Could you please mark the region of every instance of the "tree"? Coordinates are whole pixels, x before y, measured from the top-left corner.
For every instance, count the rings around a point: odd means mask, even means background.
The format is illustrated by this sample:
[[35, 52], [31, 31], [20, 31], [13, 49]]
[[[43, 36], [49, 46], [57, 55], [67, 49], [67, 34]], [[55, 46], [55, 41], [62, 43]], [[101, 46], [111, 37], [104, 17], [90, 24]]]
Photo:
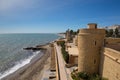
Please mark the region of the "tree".
[[107, 33], [109, 33], [107, 29], [106, 32], [106, 37], [109, 37], [109, 34]]
[[119, 35], [119, 32], [117, 28], [116, 27], [115, 32], [116, 37], [120, 36]]
[[113, 29], [111, 29], [109, 30], [109, 34], [110, 36], [108, 37], [112, 37], [113, 35]]
[[77, 35], [79, 32], [79, 28], [77, 31]]
[[73, 30], [70, 30], [70, 34], [73, 34]]

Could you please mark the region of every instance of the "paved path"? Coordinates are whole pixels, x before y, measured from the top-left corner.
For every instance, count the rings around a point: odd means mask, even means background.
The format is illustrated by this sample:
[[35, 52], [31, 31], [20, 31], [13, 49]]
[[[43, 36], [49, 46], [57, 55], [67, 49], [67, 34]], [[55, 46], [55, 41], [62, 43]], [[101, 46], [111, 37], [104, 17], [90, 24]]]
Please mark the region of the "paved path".
[[57, 44], [54, 44], [57, 52], [58, 60], [59, 67], [60, 75], [60, 80], [69, 80], [67, 76], [67, 74], [64, 61], [63, 62], [63, 58], [61, 53], [61, 49], [58, 45], [57, 47]]

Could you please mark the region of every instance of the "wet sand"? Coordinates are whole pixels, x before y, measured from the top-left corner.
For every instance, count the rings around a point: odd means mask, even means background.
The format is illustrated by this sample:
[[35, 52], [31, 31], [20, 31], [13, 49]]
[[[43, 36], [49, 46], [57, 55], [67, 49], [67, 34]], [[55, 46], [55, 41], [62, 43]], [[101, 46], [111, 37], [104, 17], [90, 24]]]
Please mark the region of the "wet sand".
[[50, 66], [50, 60], [51, 46], [50, 48], [48, 44], [42, 47], [46, 48], [46, 50], [42, 50], [43, 53], [42, 58], [40, 54], [38, 54], [35, 58], [31, 60], [31, 62], [18, 70], [12, 74], [11, 74], [8, 76], [2, 79], [3, 80], [41, 80], [43, 74], [45, 70], [47, 70]]

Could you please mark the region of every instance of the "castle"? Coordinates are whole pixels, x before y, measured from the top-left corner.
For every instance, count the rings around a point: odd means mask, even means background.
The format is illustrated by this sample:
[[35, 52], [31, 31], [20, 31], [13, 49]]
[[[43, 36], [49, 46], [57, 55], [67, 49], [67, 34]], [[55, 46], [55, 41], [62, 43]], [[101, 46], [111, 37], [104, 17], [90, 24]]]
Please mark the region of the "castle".
[[102, 48], [104, 40], [105, 34], [105, 30], [103, 29], [97, 29], [97, 24], [89, 24], [88, 23], [89, 27], [88, 29], [81, 29], [78, 35], [78, 48], [79, 52], [78, 59], [78, 68], [79, 72], [84, 71], [84, 72], [93, 73], [98, 73], [100, 61], [100, 51]]
[[[86, 29], [81, 29], [79, 30], [79, 34], [73, 39], [73, 43], [76, 45], [74, 47], [73, 44], [70, 46], [70, 42], [69, 44], [66, 39], [66, 42], [67, 50], [69, 54], [69, 62], [70, 64], [74, 64], [78, 63], [78, 71], [81, 72], [94, 73], [98, 73], [100, 76], [108, 78], [110, 80], [120, 80], [120, 38], [106, 38], [105, 35], [105, 29], [99, 29], [97, 28], [97, 24], [93, 23], [89, 23], [91, 24], [88, 24], [88, 28]], [[78, 49], [78, 52], [75, 52], [76, 48]], [[70, 39], [69, 36], [67, 36], [67, 39]], [[70, 34], [66, 34], [68, 35]], [[76, 56], [77, 54], [77, 58]]]

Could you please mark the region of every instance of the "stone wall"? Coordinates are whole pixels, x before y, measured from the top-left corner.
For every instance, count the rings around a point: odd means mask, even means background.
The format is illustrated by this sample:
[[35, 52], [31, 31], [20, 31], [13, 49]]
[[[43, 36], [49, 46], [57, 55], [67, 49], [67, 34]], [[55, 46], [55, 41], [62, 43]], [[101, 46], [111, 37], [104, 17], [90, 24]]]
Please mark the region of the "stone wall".
[[51, 44], [51, 62], [50, 69], [52, 70], [56, 70], [56, 66], [55, 53], [55, 49], [53, 44]]
[[120, 43], [120, 38], [106, 38], [105, 41], [106, 44], [116, 44]]
[[72, 65], [78, 64], [78, 56], [69, 55], [69, 64], [74, 64]]
[[78, 61], [78, 71], [81, 72], [94, 73], [98, 73], [99, 71], [100, 54], [101, 49], [103, 46], [104, 38], [105, 34], [105, 30], [103, 29], [82, 29], [79, 31], [78, 38], [78, 48], [79, 52]]
[[103, 54], [101, 56], [101, 60], [100, 73], [101, 76], [104, 77], [108, 78], [110, 80], [120, 80], [120, 52], [109, 48], [104, 48]]
[[78, 44], [78, 36], [77, 35], [73, 38], [73, 42], [75, 45], [76, 47]]

